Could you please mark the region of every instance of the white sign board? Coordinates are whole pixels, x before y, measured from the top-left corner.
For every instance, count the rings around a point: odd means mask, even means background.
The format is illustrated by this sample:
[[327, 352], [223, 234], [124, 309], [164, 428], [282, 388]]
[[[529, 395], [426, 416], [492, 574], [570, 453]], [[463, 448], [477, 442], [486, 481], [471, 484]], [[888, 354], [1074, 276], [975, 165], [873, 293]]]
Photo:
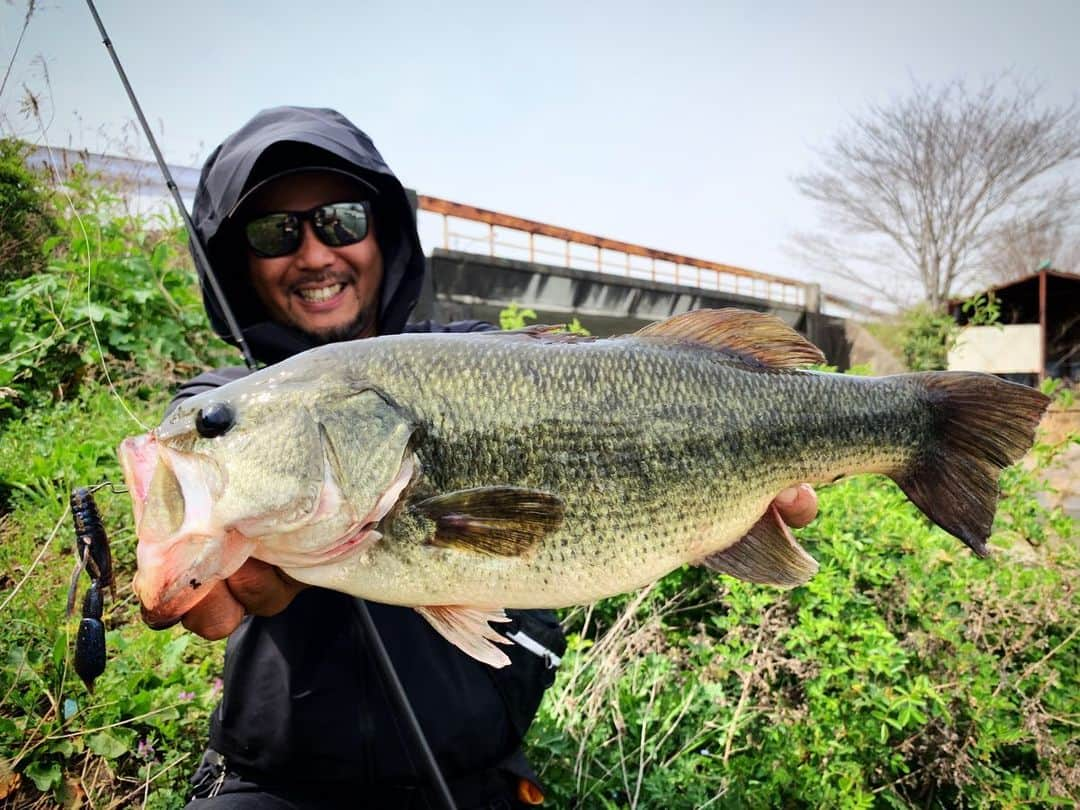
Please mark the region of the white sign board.
[[969, 370], [1000, 374], [1011, 373], [1039, 373], [1041, 358], [1040, 347], [1040, 326], [1036, 323], [1004, 326], [970, 326], [963, 329], [955, 346], [948, 354], [948, 368], [952, 370]]

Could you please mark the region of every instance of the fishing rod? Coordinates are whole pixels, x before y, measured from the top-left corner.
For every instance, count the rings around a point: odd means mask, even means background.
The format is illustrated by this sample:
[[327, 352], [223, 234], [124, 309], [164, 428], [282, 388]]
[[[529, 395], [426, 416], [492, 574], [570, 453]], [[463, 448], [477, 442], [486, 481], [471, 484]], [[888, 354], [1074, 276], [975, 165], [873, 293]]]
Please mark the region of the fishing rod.
[[[93, 1], [86, 0], [88, 7], [151, 148], [187, 230], [194, 260], [209, 282], [215, 299], [222, 311], [231, 335], [243, 354], [247, 368], [254, 370], [258, 368], [209, 261], [205, 246], [193, 223], [169, 169], [154, 137]], [[455, 810], [456, 806], [440, 769], [371, 616], [365, 600], [357, 597], [354, 602], [380, 671], [396, 709], [404, 718], [415, 746], [420, 754], [439, 803], [450, 810]]]
[[200, 236], [196, 230], [174, 180], [150, 128], [95, 6], [93, 0], [87, 0], [87, 4], [113, 63], [159, 166], [188, 232], [192, 251], [198, 269], [204, 273], [210, 284], [214, 297], [222, 309], [229, 331], [243, 355], [246, 366], [254, 371], [258, 366], [246, 342], [210, 263]]

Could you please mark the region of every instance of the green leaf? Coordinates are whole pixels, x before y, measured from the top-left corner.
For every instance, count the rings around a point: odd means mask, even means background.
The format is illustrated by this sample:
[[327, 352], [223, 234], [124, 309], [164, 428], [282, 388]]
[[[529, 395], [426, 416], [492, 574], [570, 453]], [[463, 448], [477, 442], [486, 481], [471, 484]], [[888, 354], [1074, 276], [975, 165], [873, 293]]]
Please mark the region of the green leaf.
[[87, 736], [87, 746], [90, 751], [108, 759], [115, 759], [132, 751], [135, 736], [134, 732], [124, 729], [109, 729]]
[[67, 737], [62, 738], [48, 743], [47, 750], [54, 753], [58, 753], [66, 759], [74, 753], [75, 747], [71, 738]]
[[45, 763], [36, 759], [26, 767], [23, 773], [34, 782], [36, 788], [43, 793], [49, 792], [52, 788], [60, 783], [62, 776], [60, 763]]

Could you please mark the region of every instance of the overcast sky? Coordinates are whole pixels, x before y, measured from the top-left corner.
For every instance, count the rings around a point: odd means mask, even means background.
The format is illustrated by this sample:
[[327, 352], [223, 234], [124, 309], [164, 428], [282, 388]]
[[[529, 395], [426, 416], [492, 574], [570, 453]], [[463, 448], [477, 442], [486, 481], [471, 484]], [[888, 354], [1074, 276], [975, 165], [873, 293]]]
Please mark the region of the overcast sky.
[[[404, 183], [424, 193], [601, 235], [795, 278], [812, 278], [783, 248], [793, 232], [815, 227], [815, 209], [796, 194], [790, 177], [815, 165], [815, 149], [824, 146], [855, 112], [905, 93], [913, 81], [939, 83], [959, 78], [977, 84], [1004, 71], [1043, 84], [1046, 103], [1068, 103], [1080, 90], [1080, 0], [850, 3], [688, 2], [461, 3], [363, 2], [169, 2], [98, 0], [99, 11], [169, 162], [197, 166], [221, 140], [261, 108], [285, 103], [336, 107], [369, 133]], [[46, 0], [32, 18], [0, 103], [5, 128], [35, 142], [150, 155], [139, 134], [124, 126], [135, 118], [83, 2]], [[25, 1], [0, 5], [0, 66], [11, 58], [25, 15]], [[47, 132], [18, 112], [25, 85], [44, 91], [42, 59], [50, 82], [43, 101]]]

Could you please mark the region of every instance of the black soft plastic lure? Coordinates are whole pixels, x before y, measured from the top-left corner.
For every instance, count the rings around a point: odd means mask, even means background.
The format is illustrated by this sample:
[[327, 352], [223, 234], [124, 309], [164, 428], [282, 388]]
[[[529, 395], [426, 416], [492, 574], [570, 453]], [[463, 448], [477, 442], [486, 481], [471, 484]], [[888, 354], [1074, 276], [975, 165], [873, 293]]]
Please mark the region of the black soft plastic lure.
[[103, 622], [103, 590], [109, 589], [115, 599], [115, 591], [110, 546], [92, 493], [99, 487], [87, 488], [80, 487], [73, 490], [70, 501], [75, 529], [75, 547], [77, 562], [68, 592], [67, 613], [71, 616], [76, 598], [79, 574], [84, 570], [90, 575], [91, 583], [83, 599], [82, 615], [75, 645], [74, 668], [89, 690], [93, 690], [93, 682], [104, 670], [106, 659], [105, 630]]

